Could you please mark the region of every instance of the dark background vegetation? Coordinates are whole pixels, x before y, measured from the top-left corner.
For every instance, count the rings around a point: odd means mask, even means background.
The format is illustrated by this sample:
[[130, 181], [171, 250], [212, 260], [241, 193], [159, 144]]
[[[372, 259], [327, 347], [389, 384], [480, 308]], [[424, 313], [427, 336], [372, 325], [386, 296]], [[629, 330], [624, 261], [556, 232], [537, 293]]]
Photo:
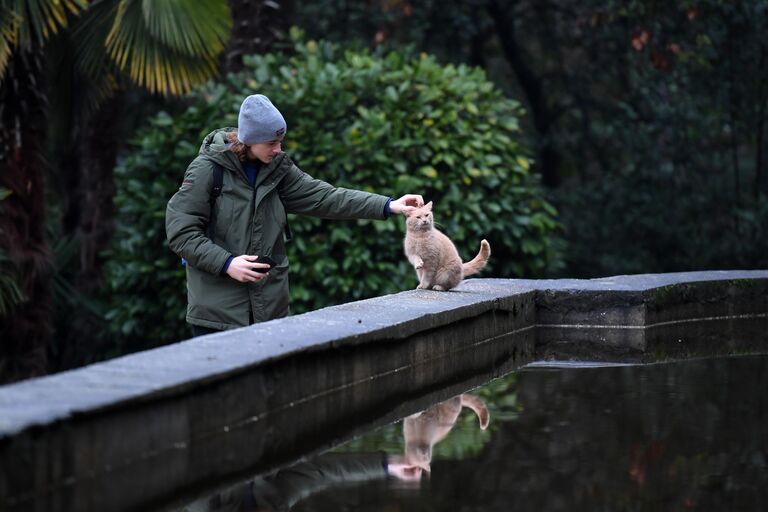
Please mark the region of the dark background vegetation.
[[[487, 275], [503, 277], [588, 277], [632, 273], [768, 267], [766, 147], [765, 121], [768, 104], [768, 1], [693, 0], [678, 2], [636, 1], [367, 0], [175, 2], [171, 27], [149, 22], [170, 14], [159, 8], [141, 11], [141, 2], [73, 0], [63, 6], [44, 1], [3, 0], [0, 27], [0, 382], [28, 377], [183, 338], [184, 289], [175, 257], [163, 246], [163, 207], [204, 132], [223, 124], [233, 124], [240, 98], [262, 87], [286, 113], [289, 124], [288, 150], [306, 171], [342, 184], [389, 193], [420, 192], [447, 205], [436, 218], [468, 257], [481, 236], [489, 236], [499, 250]], [[297, 240], [291, 250], [296, 311], [412, 287], [413, 279], [396, 248], [403, 224], [322, 223], [292, 218]], [[412, 95], [415, 86], [401, 89], [405, 70], [426, 58], [432, 74], [415, 80], [436, 95]], [[479, 126], [492, 117], [516, 120], [520, 129]], [[382, 132], [355, 150], [353, 128], [374, 133]], [[133, 60], [141, 57], [165, 73], [143, 73]], [[368, 251], [378, 242], [394, 248], [375, 261]], [[367, 114], [351, 104], [358, 88], [365, 92]], [[341, 256], [319, 255], [319, 245], [330, 243]], [[416, 119], [413, 129], [400, 132], [392, 128]], [[45, 15], [60, 19], [54, 32]], [[344, 79], [325, 76], [333, 66]], [[444, 122], [440, 132], [423, 121]], [[344, 263], [343, 245], [355, 248]], [[312, 44], [317, 52], [314, 63], [306, 52]], [[348, 51], [367, 63], [345, 60]]]

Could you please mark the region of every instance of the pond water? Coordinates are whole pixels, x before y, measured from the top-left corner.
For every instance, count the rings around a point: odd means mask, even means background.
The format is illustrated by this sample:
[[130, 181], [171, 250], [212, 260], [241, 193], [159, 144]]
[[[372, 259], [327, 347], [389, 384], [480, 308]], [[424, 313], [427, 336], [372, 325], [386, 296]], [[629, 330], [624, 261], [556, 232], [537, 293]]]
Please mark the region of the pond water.
[[[459, 410], [460, 399], [437, 404], [418, 416], [372, 431], [327, 453], [273, 473], [235, 484], [177, 510], [212, 511], [216, 510], [371, 511], [551, 511], [768, 510], [768, 356], [741, 356], [635, 366], [577, 363], [552, 365], [541, 363], [531, 365], [470, 392], [454, 424], [453, 418]], [[383, 462], [386, 458], [393, 476], [385, 475]]]

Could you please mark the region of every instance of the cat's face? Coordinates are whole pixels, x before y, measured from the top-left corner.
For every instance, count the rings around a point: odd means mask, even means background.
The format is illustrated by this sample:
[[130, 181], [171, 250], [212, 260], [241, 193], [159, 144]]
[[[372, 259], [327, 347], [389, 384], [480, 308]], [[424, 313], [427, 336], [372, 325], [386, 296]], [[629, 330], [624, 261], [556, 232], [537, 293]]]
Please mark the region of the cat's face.
[[407, 214], [406, 225], [408, 230], [415, 231], [427, 231], [433, 228], [432, 202], [431, 201], [422, 207], [413, 210]]

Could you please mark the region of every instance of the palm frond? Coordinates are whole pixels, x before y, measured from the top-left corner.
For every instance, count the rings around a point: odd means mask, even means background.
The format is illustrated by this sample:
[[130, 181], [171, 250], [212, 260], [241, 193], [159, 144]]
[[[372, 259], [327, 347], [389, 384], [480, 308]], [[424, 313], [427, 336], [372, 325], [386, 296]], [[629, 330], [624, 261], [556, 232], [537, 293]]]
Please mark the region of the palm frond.
[[[187, 92], [193, 87], [206, 81], [217, 73], [216, 56], [222, 51], [231, 20], [226, 21], [226, 33], [221, 30], [222, 22], [219, 18], [192, 20], [189, 15], [181, 15], [177, 11], [188, 3], [181, 0], [162, 2], [140, 2], [136, 0], [121, 0], [113, 25], [107, 39], [107, 51], [120, 70], [128, 72], [131, 80], [153, 92], [177, 95]], [[204, 4], [226, 4], [226, 0], [189, 3], [199, 8]], [[142, 7], [147, 3], [169, 4], [162, 8]], [[152, 18], [152, 29], [147, 22], [148, 17]], [[190, 48], [197, 49], [199, 53], [189, 53]], [[224, 12], [229, 16], [228, 6]], [[179, 40], [188, 42], [179, 45]], [[180, 37], [183, 32], [190, 35]], [[177, 17], [168, 20], [172, 15]]]
[[[19, 282], [19, 278], [15, 270], [13, 263], [8, 257], [4, 249], [0, 247], [0, 318], [4, 316], [16, 306], [24, 301], [25, 297], [21, 289]], [[4, 188], [0, 188], [0, 202], [10, 195], [10, 191]]]
[[0, 82], [2, 82], [9, 61], [14, 50], [18, 45], [22, 48], [29, 48], [34, 41], [41, 45], [51, 35], [57, 33], [59, 29], [67, 26], [68, 20], [68, 15], [77, 15], [87, 8], [87, 0], [0, 0]]
[[227, 1], [168, 0], [161, 2], [150, 0], [144, 0], [142, 4], [143, 17], [147, 28], [154, 38], [177, 51], [192, 56], [215, 56], [223, 50], [232, 28], [232, 21], [229, 5]]
[[107, 53], [105, 42], [114, 22], [118, 6], [117, 2], [111, 1], [93, 3], [72, 26], [73, 65], [77, 73], [88, 79], [80, 84], [87, 90], [81, 90], [80, 93], [85, 102], [84, 106], [86, 111], [94, 110], [114, 92], [118, 87], [117, 75], [119, 70]]
[[190, 57], [171, 52], [164, 48], [160, 48], [155, 45], [147, 45], [141, 44], [136, 47], [135, 56], [132, 60], [128, 69], [130, 78], [140, 86], [147, 88], [150, 92], [175, 95], [179, 95], [188, 92], [194, 87], [205, 82], [217, 73], [217, 65], [215, 59], [211, 58]]
[[3, 0], [0, 6], [3, 12], [7, 12], [16, 17], [20, 20], [17, 32], [18, 38], [17, 42], [23, 49], [31, 46], [33, 42], [41, 45], [49, 37], [68, 25], [68, 15], [78, 15], [89, 6], [87, 0]]
[[77, 266], [80, 248], [77, 240], [73, 236], [59, 238], [52, 247], [57, 264], [58, 270], [53, 276], [54, 303], [61, 305], [66, 304], [72, 307], [76, 307], [97, 317], [103, 316], [104, 307], [95, 300], [85, 295], [72, 283], [71, 278], [64, 269], [71, 269]]
[[0, 317], [4, 316], [14, 308], [17, 305], [22, 303], [25, 299], [25, 297], [19, 286], [17, 277], [4, 271], [0, 271]]
[[113, 67], [106, 50], [105, 43], [113, 25], [118, 6], [117, 2], [108, 1], [94, 3], [77, 21], [72, 28], [72, 38], [75, 56], [75, 64], [87, 77], [96, 78], [105, 73], [108, 68]]
[[18, 41], [18, 35], [21, 22], [21, 18], [14, 12], [10, 10], [2, 9], [0, 12], [0, 82], [1, 82], [12, 53]]

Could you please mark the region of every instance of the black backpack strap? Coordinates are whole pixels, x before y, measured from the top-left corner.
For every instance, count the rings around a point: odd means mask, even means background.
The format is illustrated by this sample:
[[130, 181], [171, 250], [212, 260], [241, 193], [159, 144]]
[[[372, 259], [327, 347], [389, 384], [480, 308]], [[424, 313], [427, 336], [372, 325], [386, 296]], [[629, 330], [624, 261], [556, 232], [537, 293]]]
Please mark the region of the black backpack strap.
[[208, 238], [213, 241], [213, 235], [215, 231], [215, 207], [216, 199], [221, 195], [223, 184], [223, 167], [215, 161], [210, 160], [213, 166], [213, 179], [209, 199], [210, 211], [208, 227]]
[[[293, 235], [290, 226], [289, 222], [287, 220], [287, 211], [286, 214], [286, 223], [284, 231], [284, 241], [287, 243], [293, 239]], [[284, 201], [278, 184], [277, 190], [278, 196], [281, 202], [284, 206]], [[279, 179], [282, 180], [282, 177]]]
[[[284, 240], [287, 244], [289, 242], [293, 239], [293, 235], [291, 230], [290, 225], [287, 219], [287, 211], [286, 213], [286, 223], [284, 231]], [[284, 203], [282, 195], [280, 195], [278, 190], [278, 196], [279, 194], [280, 201]]]
[[[208, 229], [208, 238], [213, 241], [214, 237], [213, 237], [215, 225], [215, 207], [216, 199], [221, 195], [223, 184], [223, 167], [215, 161], [210, 160], [213, 166], [213, 179], [209, 197], [210, 211]], [[292, 240], [293, 236], [289, 223], [286, 220], [285, 233], [285, 241], [288, 242]], [[281, 202], [284, 200], [277, 189]]]

